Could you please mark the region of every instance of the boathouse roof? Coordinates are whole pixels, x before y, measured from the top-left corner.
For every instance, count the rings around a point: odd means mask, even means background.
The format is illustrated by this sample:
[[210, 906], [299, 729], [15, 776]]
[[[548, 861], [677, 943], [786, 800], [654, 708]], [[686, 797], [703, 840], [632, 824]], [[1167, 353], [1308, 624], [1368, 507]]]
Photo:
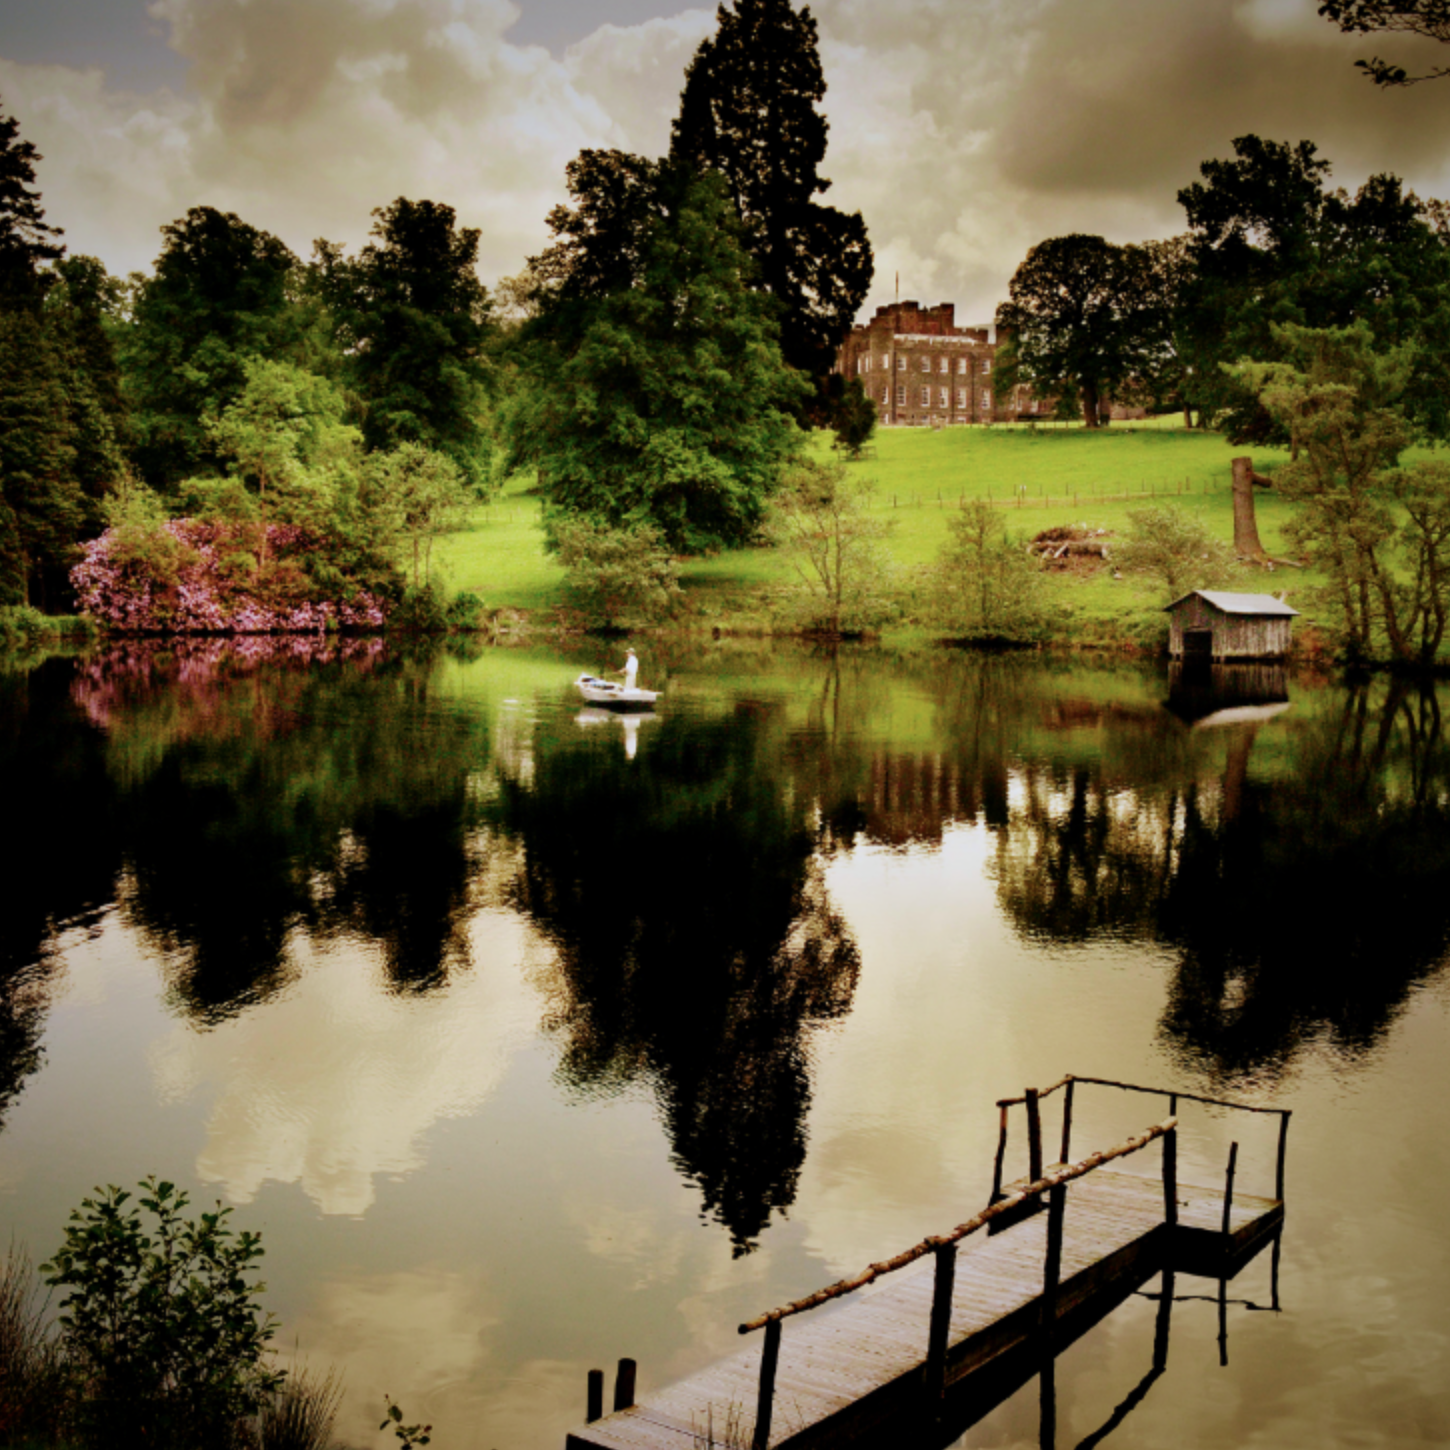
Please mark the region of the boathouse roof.
[[1193, 590], [1166, 606], [1165, 612], [1176, 608], [1196, 595], [1224, 613], [1238, 615], [1298, 617], [1299, 612], [1272, 595], [1202, 590]]

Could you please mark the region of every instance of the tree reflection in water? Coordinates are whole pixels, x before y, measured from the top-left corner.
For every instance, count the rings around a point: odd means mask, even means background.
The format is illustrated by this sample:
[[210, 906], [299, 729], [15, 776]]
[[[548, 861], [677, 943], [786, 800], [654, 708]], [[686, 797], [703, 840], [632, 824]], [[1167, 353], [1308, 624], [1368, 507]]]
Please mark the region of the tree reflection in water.
[[659, 1100], [677, 1165], [701, 1187], [705, 1210], [728, 1229], [736, 1255], [751, 1251], [774, 1212], [791, 1205], [806, 1150], [810, 1029], [848, 1013], [860, 971], [856, 945], [826, 896], [816, 855], [815, 798], [788, 788], [789, 738], [777, 711], [745, 705], [709, 723], [661, 720], [637, 758], [630, 761], [615, 740], [588, 731], [536, 743], [532, 779], [506, 778], [501, 798], [503, 821], [527, 846], [516, 899], [558, 948], [551, 1027], [564, 1042], [561, 1076], [581, 1093], [609, 1092], [637, 1079], [649, 1082]]

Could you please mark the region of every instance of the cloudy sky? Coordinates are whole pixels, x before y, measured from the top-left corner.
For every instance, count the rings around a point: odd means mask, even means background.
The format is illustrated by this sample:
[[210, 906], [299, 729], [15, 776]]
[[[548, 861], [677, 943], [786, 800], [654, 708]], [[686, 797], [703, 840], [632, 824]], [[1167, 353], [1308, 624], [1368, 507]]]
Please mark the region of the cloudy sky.
[[[584, 146], [662, 152], [689, 56], [714, 25], [713, 10], [652, 0], [0, 0], [0, 114], [14, 114], [45, 157], [38, 175], [49, 219], [64, 227], [71, 250], [99, 255], [114, 272], [148, 267], [159, 248], [158, 227], [198, 203], [232, 210], [307, 254], [318, 236], [356, 245], [367, 232], [370, 210], [400, 195], [445, 201], [480, 232], [483, 279], [514, 273], [545, 240], [544, 215], [561, 194], [564, 164]], [[1360, 77], [1351, 61], [1373, 51], [1416, 64], [1450, 59], [1430, 42], [1373, 43], [1341, 36], [1302, 0], [816, 0], [831, 130], [829, 201], [864, 213], [877, 255], [872, 305], [890, 299], [899, 272], [902, 296], [957, 302], [961, 320], [989, 319], [1025, 249], [1045, 236], [1084, 230], [1122, 241], [1169, 235], [1182, 228], [1174, 193], [1242, 133], [1316, 142], [1349, 188], [1379, 169], [1400, 173], [1423, 195], [1450, 195], [1450, 81], [1385, 94]]]

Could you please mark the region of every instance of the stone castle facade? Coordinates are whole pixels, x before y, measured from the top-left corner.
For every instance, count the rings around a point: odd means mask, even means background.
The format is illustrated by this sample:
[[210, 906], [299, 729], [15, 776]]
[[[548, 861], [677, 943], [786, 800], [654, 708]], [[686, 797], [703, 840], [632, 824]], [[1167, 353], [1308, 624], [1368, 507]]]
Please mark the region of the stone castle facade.
[[837, 370], [848, 378], [857, 377], [877, 408], [879, 421], [886, 425], [935, 426], [1012, 421], [1039, 412], [1024, 387], [1005, 397], [999, 395], [993, 375], [997, 346], [986, 327], [957, 327], [952, 303], [924, 308], [914, 300], [879, 307], [871, 321], [855, 326], [838, 352]]
[[[883, 425], [944, 426], [1016, 422], [1053, 416], [1054, 401], [1036, 399], [1026, 384], [1004, 391], [996, 388], [994, 374], [997, 347], [987, 327], [958, 327], [952, 302], [924, 308], [914, 300], [879, 307], [871, 321], [855, 326], [838, 351], [836, 370], [848, 378], [859, 378]], [[1144, 417], [1144, 409], [1113, 404], [1103, 412], [1115, 419]]]

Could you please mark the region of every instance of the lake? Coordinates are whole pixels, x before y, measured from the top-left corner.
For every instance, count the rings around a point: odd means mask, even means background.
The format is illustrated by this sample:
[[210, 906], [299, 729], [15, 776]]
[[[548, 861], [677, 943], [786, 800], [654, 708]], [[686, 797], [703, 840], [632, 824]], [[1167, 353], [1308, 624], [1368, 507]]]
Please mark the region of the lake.
[[[1352, 684], [1258, 668], [1185, 679], [1164, 667], [734, 642], [645, 643], [640, 683], [667, 691], [658, 716], [623, 718], [580, 707], [570, 681], [619, 662], [612, 646], [404, 651], [375, 640], [138, 643], [0, 668], [0, 743], [10, 851], [0, 943], [0, 1227], [42, 1259], [57, 1247], [67, 1214], [95, 1185], [163, 1175], [263, 1235], [267, 1294], [286, 1354], [346, 1369], [345, 1440], [374, 1447], [385, 1392], [433, 1425], [437, 1450], [556, 1450], [583, 1413], [587, 1370], [635, 1356], [644, 1393], [740, 1347], [735, 1325], [958, 1223], [988, 1201], [1000, 1099], [1072, 1072], [1293, 1109], [1277, 1312], [1267, 1253], [1231, 1283], [1222, 1355], [1216, 1282], [1178, 1277], [1168, 1367], [1111, 1430], [1114, 1447], [1382, 1447], [1450, 1444], [1450, 990], [1450, 754], [1436, 692], [1383, 678]], [[1092, 1443], [1152, 1367], [1156, 1280], [1068, 1350], [1056, 1365], [1056, 1444]], [[1272, 1192], [1275, 1121], [1185, 1105], [1180, 1175], [1218, 1184], [1235, 1140], [1244, 1192]], [[1162, 1100], [1080, 1088], [1074, 1149], [1105, 1148], [1165, 1115]], [[1039, 1393], [1030, 1384], [966, 1433], [965, 1446], [1039, 1446]], [[1026, 1171], [1019, 1121], [1008, 1176]]]

